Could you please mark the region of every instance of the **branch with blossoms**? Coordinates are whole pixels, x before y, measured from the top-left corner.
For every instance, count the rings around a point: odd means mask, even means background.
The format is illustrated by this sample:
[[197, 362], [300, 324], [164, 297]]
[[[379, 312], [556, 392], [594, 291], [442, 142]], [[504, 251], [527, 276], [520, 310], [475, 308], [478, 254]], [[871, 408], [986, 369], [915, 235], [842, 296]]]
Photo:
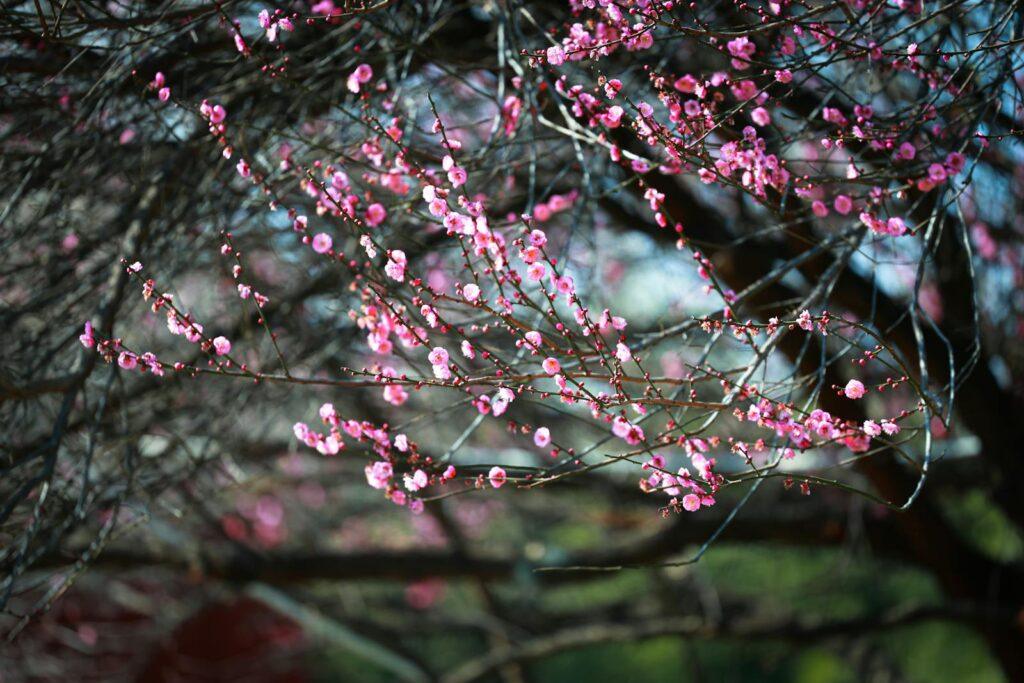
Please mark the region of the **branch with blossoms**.
[[[12, 172], [1, 214], [0, 320], [12, 339], [0, 372], [0, 411], [20, 425], [3, 445], [0, 521], [4, 606], [33, 590], [25, 575], [35, 561], [142, 518], [136, 511], [199, 509], [189, 538], [262, 551], [332, 537], [291, 511], [289, 501], [335, 506], [315, 523], [369, 513], [423, 530], [440, 518], [453, 547], [464, 542], [451, 510], [507, 504], [519, 520], [534, 506], [628, 485], [647, 527], [678, 516], [706, 531], [697, 559], [732, 528], [766, 500], [796, 505], [865, 505], [903, 520], [886, 530], [889, 547], [904, 544], [950, 598], [986, 602], [980, 588], [1010, 569], [977, 551], [947, 518], [940, 471], [955, 459], [970, 459], [994, 506], [1014, 527], [1023, 527], [1021, 426], [998, 415], [1018, 412], [1023, 269], [1018, 142], [1024, 119], [1017, 5], [870, 0], [704, 4], [657, 0], [473, 3], [303, 2], [217, 2], [192, 9], [79, 6], [52, 16], [18, 5], [0, 21], [25, 52], [0, 58], [13, 84], [3, 92], [2, 147]], [[1011, 674], [1020, 636], [982, 635]], [[480, 561], [480, 585], [515, 573]], [[289, 464], [272, 473], [271, 456], [240, 444], [266, 443]], [[528, 640], [510, 655], [482, 657], [485, 668], [540, 645]], [[933, 547], [949, 542], [962, 565], [935, 555]], [[558, 559], [540, 558], [530, 568], [559, 568]], [[499, 600], [485, 595], [489, 615], [501, 615]], [[1009, 587], [1004, 603], [1024, 604]]]
[[[370, 377], [384, 388], [384, 401], [400, 407], [410, 398], [403, 386], [447, 388], [468, 394], [468, 404], [480, 415], [502, 416], [516, 398], [525, 394], [538, 403], [554, 400], [567, 405], [585, 404], [593, 420], [610, 425], [612, 435], [641, 450], [624, 454], [604, 453], [605, 463], [632, 462], [653, 473], [641, 480], [641, 489], [670, 495], [666, 508], [693, 511], [712, 504], [725, 478], [713, 470], [717, 460], [702, 455], [723, 440], [721, 436], [700, 437], [718, 418], [712, 414], [697, 430], [687, 431], [671, 408], [729, 408], [736, 399], [760, 398], [760, 405], [733, 412], [741, 421], [746, 414], [792, 444], [770, 447], [760, 438], [752, 450], [741, 440], [730, 447], [756, 475], [760, 471], [750, 452], [765, 456], [771, 449], [787, 459], [818, 445], [806, 436], [809, 431], [825, 438], [825, 443], [842, 443], [855, 453], [867, 451], [871, 438], [900, 430], [893, 420], [865, 420], [863, 428], [839, 425], [826, 410], [809, 411], [801, 424], [790, 419], [795, 406], [767, 398], [745, 380], [758, 369], [779, 336], [777, 317], [765, 327], [770, 339], [758, 350], [755, 325], [731, 325], [733, 337], [752, 346], [756, 359], [737, 383], [723, 379], [724, 402], [681, 401], [665, 394], [627, 344], [626, 320], [606, 310], [595, 320], [579, 296], [572, 276], [560, 271], [558, 258], [548, 252], [548, 235], [524, 212], [517, 220], [491, 223], [484, 194], [468, 195], [469, 173], [454, 159], [463, 143], [451, 140], [432, 100], [433, 134], [440, 137], [441, 170], [406, 161], [414, 156], [396, 126], [387, 129], [370, 113], [361, 118], [372, 138], [360, 148], [378, 168], [399, 168], [405, 176], [390, 191], [409, 194], [418, 182], [426, 211], [439, 232], [458, 243], [460, 265], [472, 281], [455, 283], [449, 294], [412, 273], [404, 250], [387, 248], [376, 230], [387, 219], [387, 211], [371, 191], [363, 212], [346, 173], [319, 160], [303, 167], [290, 155], [283, 165], [317, 201], [317, 213], [332, 217], [365, 252], [366, 262], [347, 261], [348, 269], [367, 282], [358, 292], [364, 306], [348, 314], [370, 333], [368, 350], [384, 358], [370, 367], [345, 372]], [[345, 436], [367, 447], [373, 462], [366, 465], [367, 482], [395, 503], [423, 511], [419, 492], [457, 477], [454, 465], [420, 457], [416, 443], [402, 432], [392, 437], [387, 425], [341, 418], [331, 403], [323, 404], [319, 416], [329, 430], [320, 433], [301, 421], [294, 426], [295, 438], [324, 455], [337, 455], [345, 446]], [[273, 198], [270, 209], [287, 212], [297, 237], [316, 254], [335, 262], [347, 259], [326, 230], [310, 236], [309, 218], [299, 213], [263, 173], [253, 174], [251, 163], [240, 158], [235, 171]], [[232, 346], [226, 338], [205, 339], [200, 325], [175, 308], [170, 295], [161, 295], [153, 305], [154, 313], [166, 305], [169, 330], [226, 356]], [[583, 461], [574, 447], [555, 444], [550, 453], [556, 464], [521, 478], [531, 486], [551, 480], [552, 473], [570, 464], [575, 472], [558, 472], [554, 479], [604, 466]], [[433, 379], [397, 371], [386, 359], [395, 348], [390, 335], [395, 334], [407, 349], [425, 348]], [[233, 156], [224, 107], [203, 101], [198, 109], [227, 158]], [[144, 367], [159, 375], [164, 369], [152, 353], [134, 354], [115, 340], [97, 346], [109, 360], [117, 350], [120, 367], [131, 370], [140, 358]], [[694, 252], [708, 289], [726, 301], [726, 320], [736, 299], [715, 280], [711, 263]], [[654, 451], [682, 447], [699, 476], [694, 478], [687, 467], [667, 470], [666, 459]], [[640, 421], [631, 421], [627, 407], [647, 422], [664, 409], [668, 420], [649, 442]], [[370, 65], [362, 64], [350, 74], [346, 87], [355, 94], [374, 77]], [[646, 385], [641, 396], [627, 390], [625, 366], [633, 364]], [[552, 444], [550, 427], [523, 424], [540, 449]], [[667, 223], [659, 192], [645, 192], [659, 226]], [[517, 360], [506, 360], [510, 352], [488, 333], [491, 327], [509, 334]], [[496, 489], [509, 479], [502, 465], [492, 466], [485, 479]], [[515, 381], [532, 363], [526, 355], [545, 356], [530, 382]], [[455, 338], [465, 362], [457, 362], [440, 340]], [[863, 397], [863, 384], [853, 378], [847, 386], [848, 399]], [[814, 329], [809, 311], [804, 310], [794, 325], [808, 332]], [[484, 377], [469, 364], [479, 356], [495, 373]], [[498, 384], [495, 394], [473, 393], [471, 385]], [[587, 379], [600, 379], [610, 390], [591, 391]], [[816, 323], [826, 335], [830, 318], [826, 312]], [[641, 107], [641, 133], [653, 111]], [[721, 332], [707, 320], [700, 327], [709, 334]], [[277, 341], [273, 341], [281, 366], [288, 368]], [[142, 296], [151, 298], [154, 284], [146, 281]], [[772, 181], [777, 189], [789, 179], [785, 174]], [[228, 241], [220, 253], [238, 255]], [[595, 376], [590, 366], [597, 364], [607, 374]], [[240, 374], [261, 378], [242, 364]], [[483, 312], [486, 322], [465, 324]], [[89, 327], [82, 344], [93, 345]], [[231, 270], [236, 278], [242, 269], [237, 262]], [[537, 381], [551, 378], [553, 390]], [[802, 489], [809, 493], [810, 478], [803, 480]], [[525, 266], [525, 273], [514, 267], [517, 260]], [[483, 475], [470, 482], [482, 487]], [[160, 74], [152, 88], [165, 82]], [[249, 288], [238, 286], [243, 299]], [[395, 473], [410, 472], [399, 481]], [[781, 420], [770, 419], [779, 409]], [[538, 316], [532, 325], [525, 317]]]

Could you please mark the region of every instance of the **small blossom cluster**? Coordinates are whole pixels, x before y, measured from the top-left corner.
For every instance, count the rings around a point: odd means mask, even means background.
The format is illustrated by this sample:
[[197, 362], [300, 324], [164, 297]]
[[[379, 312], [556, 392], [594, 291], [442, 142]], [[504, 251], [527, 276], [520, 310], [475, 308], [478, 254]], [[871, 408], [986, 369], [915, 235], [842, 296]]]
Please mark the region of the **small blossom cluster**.
[[869, 420], [861, 427], [834, 417], [827, 411], [815, 409], [801, 419], [791, 407], [777, 404], [763, 398], [750, 406], [746, 412], [736, 411], [737, 418], [774, 431], [776, 436], [787, 438], [794, 448], [802, 450], [829, 443], [841, 443], [856, 454], [868, 450], [871, 437], [876, 437], [883, 433], [891, 436], [900, 432], [900, 427], [894, 420], [884, 419], [879, 423]]
[[687, 442], [687, 453], [693, 466], [697, 471], [700, 479], [695, 479], [687, 467], [681, 467], [674, 473], [667, 470], [667, 464], [665, 456], [659, 454], [654, 456], [642, 465], [642, 470], [648, 470], [652, 473], [639, 481], [640, 489], [646, 493], [661, 492], [671, 497], [668, 505], [673, 508], [679, 507], [688, 512], [695, 512], [701, 508], [714, 505], [716, 501], [714, 495], [724, 481], [722, 476], [714, 472], [715, 459], [706, 457], [702, 454], [709, 448], [703, 439], [692, 439]]
[[[456, 470], [451, 464], [442, 469], [434, 464], [430, 458], [421, 456], [417, 445], [404, 434], [391, 435], [386, 425], [378, 426], [366, 421], [341, 419], [332, 403], [324, 403], [319, 410], [320, 419], [327, 431], [317, 431], [302, 421], [294, 424], [293, 433], [300, 442], [324, 455], [334, 456], [346, 449], [346, 439], [359, 444], [375, 459], [364, 468], [367, 484], [372, 488], [383, 491], [387, 499], [399, 506], [406, 506], [415, 514], [423, 511], [423, 499], [410, 494], [419, 493], [433, 484], [442, 484], [455, 478]], [[407, 468], [408, 472], [399, 478], [396, 466]]]

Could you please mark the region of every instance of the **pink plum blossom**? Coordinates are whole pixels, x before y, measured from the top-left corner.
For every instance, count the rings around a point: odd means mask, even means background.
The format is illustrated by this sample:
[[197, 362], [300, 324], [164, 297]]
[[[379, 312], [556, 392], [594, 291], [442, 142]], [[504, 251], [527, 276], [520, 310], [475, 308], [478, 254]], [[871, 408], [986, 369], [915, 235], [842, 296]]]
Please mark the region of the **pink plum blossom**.
[[844, 389], [844, 393], [846, 397], [854, 400], [859, 399], [865, 395], [865, 387], [863, 383], [855, 379], [850, 379]]
[[506, 483], [507, 479], [506, 471], [501, 466], [494, 466], [489, 470], [488, 479], [492, 487], [496, 489], [499, 488]]
[[319, 233], [312, 239], [312, 247], [315, 252], [321, 254], [329, 252], [333, 245], [333, 241], [331, 237], [325, 233]]

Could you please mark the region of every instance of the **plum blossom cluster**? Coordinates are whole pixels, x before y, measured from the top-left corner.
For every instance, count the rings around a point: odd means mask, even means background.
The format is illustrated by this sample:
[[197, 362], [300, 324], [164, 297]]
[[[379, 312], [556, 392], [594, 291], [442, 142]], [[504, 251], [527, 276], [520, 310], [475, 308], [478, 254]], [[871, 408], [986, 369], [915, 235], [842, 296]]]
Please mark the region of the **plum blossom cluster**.
[[[868, 420], [861, 425], [853, 424], [835, 417], [828, 412], [820, 409], [814, 409], [808, 414], [802, 416], [791, 406], [775, 403], [762, 397], [744, 412], [738, 409], [734, 415], [741, 421], [745, 420], [762, 428], [774, 431], [775, 436], [786, 439], [790, 445], [785, 447], [784, 457], [792, 457], [794, 448], [801, 451], [831, 443], [840, 443], [854, 453], [866, 452], [870, 446], [870, 438], [882, 435], [893, 436], [901, 431], [895, 419], [884, 419], [879, 422]], [[852, 379], [846, 393], [851, 398], [859, 398], [863, 393], [863, 385]], [[849, 388], [859, 386], [860, 390], [851, 392]]]
[[324, 403], [319, 410], [319, 417], [326, 431], [318, 431], [303, 422], [294, 423], [293, 430], [295, 437], [307, 446], [324, 455], [333, 456], [346, 449], [346, 441], [360, 445], [372, 460], [364, 469], [367, 485], [384, 493], [385, 497], [396, 505], [408, 507], [414, 513], [422, 513], [424, 502], [418, 494], [433, 485], [442, 485], [456, 478], [456, 470], [451, 464], [432, 474], [433, 460], [419, 453], [417, 444], [402, 433], [392, 436], [386, 425], [378, 426], [366, 421], [341, 419], [332, 403]]
[[262, 9], [258, 14], [258, 22], [260, 27], [264, 30], [268, 41], [274, 43], [278, 38], [279, 32], [293, 32], [295, 28], [291, 18], [285, 15], [283, 10], [277, 9], [272, 13], [266, 9]]
[[118, 366], [125, 370], [133, 370], [138, 369], [142, 372], [148, 372], [158, 376], [164, 376], [164, 367], [155, 354], [151, 352], [137, 354], [124, 347], [119, 339], [103, 339], [96, 336], [91, 322], [87, 321], [84, 326], [84, 331], [79, 337], [80, 342], [85, 349], [93, 349], [108, 363], [116, 362]]
[[[541, 400], [553, 394], [565, 405], [586, 404], [593, 418], [608, 425], [609, 432], [630, 447], [650, 448], [642, 422], [648, 417], [647, 398], [629, 394], [622, 383], [630, 364], [643, 365], [626, 338], [627, 320], [605, 309], [595, 316], [583, 303], [574, 280], [549, 253], [552, 238], [538, 225], [571, 206], [574, 196], [554, 196], [545, 202], [538, 218], [526, 214], [495, 227], [482, 196], [470, 199], [463, 190], [471, 178], [452, 153], [461, 147], [448, 140], [439, 119], [434, 125], [446, 150], [438, 170], [407, 164], [397, 134], [389, 138], [399, 151], [394, 155], [376, 141], [362, 148], [365, 158], [388, 178], [387, 189], [409, 194], [418, 183], [424, 208], [446, 237], [461, 245], [464, 265], [473, 279], [448, 291], [409, 271], [413, 267], [405, 250], [388, 246], [385, 235], [373, 232], [388, 216], [383, 204], [373, 201], [361, 211], [362, 198], [346, 173], [334, 164], [315, 162], [311, 170], [294, 163], [290, 150], [283, 151], [281, 169], [295, 173], [307, 195], [316, 201], [318, 217], [339, 219], [351, 232], [366, 257], [390, 288], [366, 285], [360, 292], [364, 303], [348, 315], [366, 333], [367, 348], [378, 360], [372, 369], [361, 373], [382, 388], [384, 401], [396, 407], [408, 404], [411, 387], [429, 386], [470, 393], [472, 405], [480, 415], [503, 417], [523, 392]], [[454, 469], [421, 457], [404, 434], [391, 439], [386, 428], [339, 418], [328, 403], [320, 413], [328, 432], [318, 432], [298, 422], [295, 437], [324, 455], [336, 455], [345, 448], [345, 437], [363, 443], [377, 459], [366, 466], [367, 482], [398, 504], [422, 510], [418, 492], [452, 477]], [[710, 442], [682, 437], [668, 439], [684, 445], [698, 474], [695, 478], [684, 468], [669, 475], [655, 458], [643, 467], [659, 471], [641, 482], [645, 491], [666, 490], [672, 499], [669, 508], [690, 511], [713, 504], [724, 478], [714, 472], [715, 459], [702, 455]], [[836, 421], [819, 409], [800, 421], [784, 409], [778, 419], [767, 409], [763, 415], [748, 418], [789, 438], [800, 451], [814, 446], [807, 434], [818, 435], [820, 444], [839, 441], [858, 453], [872, 436], [895, 433], [894, 421], [870, 422], [861, 430]], [[494, 317], [494, 328], [511, 335], [515, 347], [538, 361], [540, 373], [518, 378], [515, 367], [499, 359], [491, 345], [471, 336], [457, 321], [482, 308]], [[774, 188], [786, 181], [779, 166], [763, 154], [764, 144], [747, 128], [748, 149], [724, 146], [727, 161], [750, 175], [743, 184], [763, 182]], [[362, 267], [339, 250], [331, 233], [311, 230], [309, 218], [289, 208], [295, 232], [314, 254], [342, 262], [355, 273]], [[409, 350], [423, 347], [431, 376], [424, 377], [401, 370], [393, 339]], [[586, 385], [593, 372], [569, 372], [587, 358], [609, 371], [613, 391], [592, 390]], [[199, 339], [203, 328], [176, 313], [168, 314], [177, 332]], [[828, 313], [814, 318], [805, 310], [794, 324], [800, 328], [828, 330]], [[532, 428], [534, 446], [545, 450], [553, 444], [549, 427]], [[508, 481], [504, 468], [494, 466], [485, 479], [496, 489]], [[539, 311], [549, 331], [534, 329], [520, 317], [530, 311]], [[200, 111], [216, 127], [225, 115], [206, 103]], [[650, 190], [646, 196], [653, 210], [660, 214], [664, 197]], [[648, 380], [645, 394], [665, 401], [661, 388]], [[453, 336], [463, 361], [458, 363], [444, 341]], [[702, 276], [710, 279], [711, 263], [697, 254]], [[499, 385], [491, 392], [471, 389], [474, 382]], [[551, 455], [573, 457], [573, 449], [553, 448]], [[248, 172], [239, 173], [259, 185], [264, 181]], [[641, 419], [631, 419], [621, 408], [630, 407]], [[223, 127], [210, 129], [225, 144]], [[721, 176], [732, 175], [732, 167], [718, 166]], [[553, 391], [539, 385], [545, 378], [554, 384]], [[490, 325], [471, 328], [486, 333]], [[769, 334], [780, 324], [773, 318]], [[733, 448], [747, 457], [746, 447]], [[721, 292], [728, 302], [733, 295]]]
[[648, 470], [652, 473], [639, 481], [640, 489], [647, 493], [660, 492], [670, 496], [669, 507], [676, 509], [681, 508], [688, 512], [695, 512], [703, 506], [711, 506], [715, 504], [714, 494], [725, 481], [722, 476], [714, 472], [715, 459], [703, 456], [709, 445], [701, 439], [695, 439], [687, 443], [687, 450], [691, 463], [698, 473], [696, 479], [687, 467], [681, 467], [674, 473], [667, 470], [666, 458], [661, 455], [655, 455], [641, 466], [643, 470]]
[[[650, 68], [646, 71], [654, 93], [663, 106], [660, 110], [634, 92], [629, 101], [619, 101], [622, 81], [601, 76], [592, 87], [580, 84], [569, 85], [566, 67], [573, 62], [606, 60], [620, 48], [643, 50], [652, 46], [655, 34], [672, 32], [676, 2], [570, 2], [582, 20], [569, 26], [559, 44], [535, 55], [535, 61], [559, 72], [555, 90], [569, 101], [572, 112], [589, 126], [605, 129], [597, 140], [609, 149], [612, 159], [634, 172], [674, 174], [694, 171], [703, 183], [741, 187], [759, 201], [777, 210], [790, 192], [809, 201], [813, 216], [826, 219], [832, 209], [841, 217], [857, 209], [862, 222], [876, 235], [900, 237], [910, 232], [905, 217], [891, 213], [893, 203], [904, 198], [907, 179], [921, 194], [944, 187], [963, 171], [967, 160], [959, 141], [971, 134], [962, 121], [941, 122], [935, 105], [923, 107], [920, 120], [933, 122], [923, 136], [916, 121], [872, 102], [826, 103], [820, 109], [821, 130], [801, 131], [785, 130], [785, 147], [769, 141], [778, 136], [761, 134], [756, 130], [773, 126], [773, 108], [788, 106], [795, 74], [813, 80], [829, 54], [840, 51], [882, 77], [905, 72], [932, 90], [946, 88], [955, 98], [972, 86], [956, 78], [957, 66], [950, 53], [936, 62], [921, 59], [921, 47], [914, 41], [898, 52], [873, 40], [847, 43], [829, 23], [803, 17], [797, 7], [777, 2], [757, 11], [764, 22], [785, 21], [775, 44], [760, 48], [757, 33], [709, 41], [729, 62], [731, 69], [702, 74], [670, 74]], [[633, 147], [630, 158], [622, 153], [628, 142], [622, 132], [626, 123], [644, 148]], [[755, 126], [733, 127], [735, 113], [744, 109]], [[873, 165], [854, 161], [854, 151], [877, 160]], [[832, 176], [829, 166], [844, 165], [845, 176]], [[857, 181], [847, 191], [831, 189], [846, 181]], [[896, 7], [880, 7], [874, 10], [884, 14], [900, 12]], [[889, 173], [894, 164], [900, 166], [898, 175]], [[660, 226], [669, 222], [659, 214]], [[795, 135], [806, 135], [798, 144]]]
[[[549, 191], [525, 204], [516, 187], [496, 188], [476, 168], [466, 132], [447, 124], [430, 100], [432, 122], [412, 127], [369, 57], [343, 72], [347, 103], [361, 112], [350, 121], [362, 134], [339, 156], [279, 143], [277, 169], [263, 168], [254, 159], [236, 159], [233, 174], [266, 199], [271, 214], [287, 214], [288, 232], [318, 266], [343, 272], [352, 300], [346, 314], [364, 338], [365, 366], [333, 368], [327, 381], [377, 388], [388, 407], [411, 410], [423, 397], [449, 393], [477, 415], [497, 418], [553, 461], [528, 477], [542, 482], [559, 467], [591, 465], [558, 434], [531, 414], [534, 405], [574, 412], [627, 453], [617, 455], [646, 473], [640, 488], [668, 494], [669, 509], [693, 512], [712, 504], [729, 479], [716, 468], [725, 457], [750, 467], [754, 456], [771, 452], [787, 460], [808, 449], [838, 446], [860, 454], [876, 439], [900, 433], [896, 418], [845, 421], [818, 407], [806, 411], [762, 396], [745, 381], [722, 381], [722, 396], [683, 387], [680, 377], [657, 378], [650, 370], [650, 337], [633, 335], [625, 317], [586, 303], [591, 293], [578, 283], [578, 265], [564, 255], [568, 245], [562, 221], [582, 198], [579, 190]], [[524, 82], [544, 72], [554, 77], [551, 97], [566, 105], [573, 132], [611, 160], [637, 188], [657, 227], [676, 231], [678, 249], [689, 249], [704, 292], [722, 298], [719, 313], [690, 322], [712, 338], [727, 330], [761, 362], [781, 335], [795, 329], [829, 335], [831, 315], [804, 309], [784, 324], [774, 315], [764, 323], [733, 319], [743, 297], [722, 284], [712, 259], [693, 246], [669, 195], [648, 182], [652, 176], [685, 176], [712, 194], [735, 193], [797, 225], [807, 218], [856, 221], [876, 235], [899, 237], [912, 232], [904, 218], [893, 215], [903, 191], [850, 153], [855, 144], [907, 168], [908, 182], [924, 193], [948, 182], [965, 168], [964, 153], [908, 140], [899, 122], [869, 104], [829, 102], [808, 132], [788, 130], [776, 99], [809, 65], [799, 61], [812, 44], [833, 48], [838, 38], [827, 24], [800, 21], [787, 5], [770, 3], [768, 14], [793, 18], [772, 46], [752, 33], [710, 43], [725, 59], [715, 72], [671, 73], [669, 64], [644, 69], [643, 90], [628, 91], [622, 79], [573, 70], [574, 64], [652, 48], [675, 2], [575, 0], [569, 4], [582, 19], [529, 60], [535, 71], [510, 79], [515, 92], [494, 104], [494, 131], [513, 139], [524, 124]], [[295, 439], [329, 457], [358, 442], [371, 459], [365, 468], [367, 482], [397, 504], [422, 511], [424, 491], [454, 478], [454, 465], [425, 456], [407, 434], [391, 435], [388, 425], [343, 418], [326, 402], [319, 411], [324, 430], [296, 423]], [[168, 328], [231, 367], [231, 342], [224, 336], [208, 339], [201, 324], [147, 282], [144, 297], [166, 316]], [[702, 410], [710, 426], [731, 409], [738, 421], [773, 431], [775, 445], [688, 433], [682, 413]], [[234, 157], [226, 107], [202, 99], [197, 110], [226, 160]], [[242, 258], [228, 240], [221, 252], [236, 258], [232, 271], [240, 298], [253, 300], [272, 339], [262, 308], [269, 299], [241, 280]], [[270, 44], [296, 28], [291, 14], [263, 9], [257, 19]], [[468, 481], [497, 488], [520, 479], [496, 464]], [[909, 55], [886, 66], [926, 80], [941, 77]], [[690, 465], [670, 471], [660, 448], [683, 448]], [[861, 380], [851, 380], [842, 392], [851, 401], [868, 394]], [[123, 355], [129, 351], [96, 341], [88, 327], [82, 341]], [[268, 377], [266, 369], [240, 366], [240, 377]], [[253, 47], [234, 27], [238, 50], [249, 57]], [[165, 100], [165, 76], [157, 74], [150, 86]], [[835, 160], [846, 168], [845, 178], [831, 175]], [[286, 380], [300, 379], [290, 374], [275, 342]], [[324, 3], [316, 12], [331, 15], [335, 8]], [[736, 403], [759, 396], [746, 410]], [[861, 58], [878, 59], [873, 46]], [[811, 200], [804, 214], [799, 200]]]
[[[210, 355], [211, 361], [219, 367], [225, 367], [231, 363], [229, 355], [232, 349], [231, 341], [223, 335], [209, 337], [204, 334], [204, 326], [190, 315], [182, 313], [173, 303], [174, 297], [170, 293], [155, 294], [156, 283], [152, 278], [144, 279], [139, 274], [143, 268], [141, 263], [135, 262], [126, 266], [126, 273], [142, 281], [141, 290], [143, 299], [151, 302], [151, 312], [156, 313], [164, 312], [167, 330], [174, 336], [181, 336], [191, 343], [199, 345], [202, 351]], [[139, 370], [163, 377], [167, 368], [178, 372], [194, 369], [182, 362], [164, 363], [152, 352], [137, 353], [124, 345], [121, 339], [104, 339], [98, 336], [91, 322], [87, 320], [79, 340], [84, 348], [95, 350], [108, 363], [115, 361], [124, 370]], [[217, 358], [226, 357], [223, 364]]]

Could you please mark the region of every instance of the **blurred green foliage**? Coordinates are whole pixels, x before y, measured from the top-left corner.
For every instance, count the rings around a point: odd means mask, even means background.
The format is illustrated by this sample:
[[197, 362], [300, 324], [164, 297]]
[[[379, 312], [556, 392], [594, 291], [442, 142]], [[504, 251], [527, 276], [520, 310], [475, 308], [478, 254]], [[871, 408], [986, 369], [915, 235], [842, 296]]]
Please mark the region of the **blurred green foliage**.
[[[944, 622], [919, 624], [876, 633], [803, 643], [722, 639], [711, 640], [664, 637], [633, 643], [604, 645], [569, 651], [527, 665], [528, 680], [537, 682], [604, 681], [647, 683], [683, 681], [744, 681], [810, 683], [844, 683], [852, 681], [905, 681], [927, 683], [947, 681], [996, 682], [1005, 680], [980, 638], [969, 628]], [[840, 549], [792, 549], [770, 546], [722, 543], [714, 547], [697, 566], [662, 571], [656, 582], [654, 570], [623, 571], [598, 580], [546, 589], [542, 595], [516, 595], [514, 587], [505, 587], [504, 597], [521, 605], [541, 602], [545, 612], [564, 616], [583, 605], [590, 609], [643, 600], [658, 585], [697, 570], [720, 601], [756, 598], [758, 608], [770, 617], [806, 620], [835, 620], [880, 614], [897, 606], [936, 605], [941, 595], [929, 576], [921, 572]], [[488, 643], [470, 632], [446, 633], [441, 629], [426, 629], [402, 644], [438, 671], [448, 670], [487, 651]], [[390, 681], [391, 676], [356, 656], [328, 648], [314, 663], [323, 681]], [[480, 609], [468, 588], [451, 584], [443, 601], [432, 609], [434, 614], [464, 615]], [[391, 588], [376, 584], [367, 590], [393, 592]]]

